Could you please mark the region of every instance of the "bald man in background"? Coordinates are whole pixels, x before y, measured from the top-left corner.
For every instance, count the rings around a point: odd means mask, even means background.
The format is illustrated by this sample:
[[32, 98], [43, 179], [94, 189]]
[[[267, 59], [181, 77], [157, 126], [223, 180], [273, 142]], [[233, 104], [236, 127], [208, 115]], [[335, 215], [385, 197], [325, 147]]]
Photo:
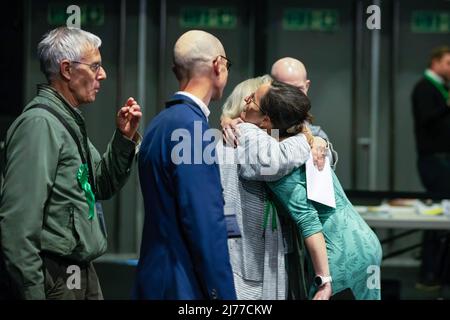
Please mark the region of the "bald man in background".
[[[296, 87], [300, 90], [307, 96], [311, 81], [307, 77], [307, 72], [305, 67], [303, 63], [296, 59], [289, 57], [285, 57], [278, 60], [272, 65], [271, 73], [271, 77], [281, 82], [287, 83]], [[337, 152], [333, 149], [332, 145], [329, 140], [328, 136], [323, 129], [319, 126], [315, 126], [310, 124], [309, 126], [311, 130], [313, 135], [320, 137], [328, 141], [328, 143], [332, 158], [330, 158], [330, 162], [334, 170], [337, 163], [338, 157]]]
[[224, 215], [224, 205], [219, 170], [216, 162], [209, 161], [208, 156], [215, 158], [215, 148], [207, 148], [214, 139], [207, 141], [194, 139], [198, 134], [202, 136], [208, 128], [209, 101], [220, 99], [228, 77], [228, 69], [231, 64], [220, 41], [212, 35], [203, 31], [193, 30], [183, 34], [177, 41], [174, 48], [174, 63], [173, 70], [179, 82], [179, 90], [166, 104], [166, 108], [153, 119], [146, 131], [141, 146], [139, 160], [139, 173], [145, 208], [145, 220], [134, 294], [137, 299], [236, 299], [235, 291], [227, 244], [227, 233]]
[[[271, 71], [271, 77], [274, 79], [297, 87], [307, 95], [310, 84], [310, 80], [307, 79], [307, 73], [303, 63], [296, 59], [287, 57], [277, 60], [273, 65]], [[315, 144], [312, 149], [314, 164], [318, 166], [320, 171], [323, 168], [324, 162], [323, 154], [325, 153], [329, 158], [331, 166], [335, 171], [338, 159], [338, 154], [333, 148], [332, 144], [329, 140], [328, 136], [320, 126], [315, 126], [308, 124], [313, 136], [324, 139], [322, 144], [319, 140]], [[239, 131], [237, 125], [243, 122], [242, 119], [238, 118], [232, 119], [223, 115], [221, 117], [221, 125], [223, 129], [224, 138], [229, 145], [237, 146]]]

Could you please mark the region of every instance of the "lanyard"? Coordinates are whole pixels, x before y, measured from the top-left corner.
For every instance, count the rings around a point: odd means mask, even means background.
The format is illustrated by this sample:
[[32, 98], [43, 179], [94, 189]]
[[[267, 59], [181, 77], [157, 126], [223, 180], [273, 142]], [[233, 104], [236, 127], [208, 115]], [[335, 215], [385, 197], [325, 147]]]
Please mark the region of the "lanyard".
[[439, 91], [444, 98], [444, 99], [447, 103], [448, 106], [450, 106], [449, 93], [449, 91], [445, 88], [444, 84], [443, 84], [439, 82], [435, 79], [426, 73], [424, 74], [425, 78], [433, 84]]

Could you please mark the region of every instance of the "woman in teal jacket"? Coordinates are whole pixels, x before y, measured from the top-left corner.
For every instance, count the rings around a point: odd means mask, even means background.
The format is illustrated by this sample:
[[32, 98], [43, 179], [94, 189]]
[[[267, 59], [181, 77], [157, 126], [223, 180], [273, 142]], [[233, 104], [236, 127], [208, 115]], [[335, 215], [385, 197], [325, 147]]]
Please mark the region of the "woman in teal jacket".
[[[307, 191], [305, 165], [276, 182], [268, 183], [269, 188], [294, 220], [299, 228], [303, 238], [307, 238], [319, 232], [324, 233], [332, 282], [333, 295], [347, 288], [351, 289], [356, 299], [380, 299], [379, 279], [370, 278], [374, 271], [381, 263], [381, 246], [375, 234], [355, 210], [345, 194], [336, 176], [332, 170], [336, 204], [335, 209], [307, 199], [306, 189]], [[316, 292], [318, 287], [314, 283], [310, 292], [311, 298]]]
[[[334, 172], [332, 174], [336, 203], [336, 208], [332, 208], [307, 199], [307, 190], [305, 166], [302, 166], [278, 181], [268, 183], [268, 187], [272, 192], [276, 200], [296, 223], [305, 241], [321, 232], [325, 240], [333, 295], [349, 288], [356, 299], [380, 299], [380, 276], [379, 267], [381, 263], [382, 253], [380, 242], [374, 233], [354, 208], [346, 196]], [[271, 84], [261, 86], [256, 93], [247, 99], [247, 107], [242, 115], [244, 121], [251, 122], [268, 131], [278, 128], [280, 140], [303, 130], [303, 122], [311, 118], [309, 113], [310, 105], [308, 98], [294, 87], [273, 80]], [[315, 277], [310, 289], [310, 298], [315, 297], [317, 293], [322, 287], [321, 282], [329, 284], [327, 274], [320, 277]], [[310, 259], [309, 265], [317, 265]], [[312, 270], [317, 275], [318, 270]]]

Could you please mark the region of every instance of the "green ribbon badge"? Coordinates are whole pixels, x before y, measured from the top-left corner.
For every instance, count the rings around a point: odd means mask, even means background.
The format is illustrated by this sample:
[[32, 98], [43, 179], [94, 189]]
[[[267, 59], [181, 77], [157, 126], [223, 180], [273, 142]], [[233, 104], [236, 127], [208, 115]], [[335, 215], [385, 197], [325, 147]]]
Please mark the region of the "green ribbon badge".
[[89, 207], [89, 214], [88, 219], [93, 219], [95, 214], [95, 196], [92, 190], [91, 186], [89, 182], [89, 175], [88, 168], [87, 164], [81, 164], [80, 168], [78, 170], [77, 175], [77, 179], [81, 187], [84, 191], [86, 196], [86, 200]]
[[264, 211], [263, 231], [263, 236], [264, 238], [264, 233], [267, 226], [270, 214], [271, 212], [272, 214], [272, 231], [275, 231], [277, 228], [277, 218], [276, 214], [277, 214], [276, 208], [272, 201], [266, 199]]

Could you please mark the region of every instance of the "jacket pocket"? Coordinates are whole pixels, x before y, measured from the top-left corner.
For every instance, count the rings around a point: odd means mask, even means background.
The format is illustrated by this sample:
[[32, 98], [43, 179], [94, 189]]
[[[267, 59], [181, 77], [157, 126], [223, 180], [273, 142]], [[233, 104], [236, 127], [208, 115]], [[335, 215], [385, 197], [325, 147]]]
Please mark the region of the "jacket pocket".
[[44, 222], [41, 237], [41, 251], [48, 251], [63, 256], [69, 255], [75, 248], [77, 244], [77, 236], [74, 225], [73, 217], [75, 213], [75, 207], [71, 204], [60, 207], [54, 207], [45, 213]]
[[68, 208], [67, 206], [68, 222], [67, 226], [68, 234], [67, 240], [68, 244], [68, 253], [72, 252], [75, 248], [78, 242], [78, 235], [76, 232], [74, 223], [75, 207], [73, 206], [69, 206]]
[[89, 219], [87, 213], [78, 210], [74, 207], [73, 218], [73, 226], [77, 241], [76, 246], [72, 252], [70, 257], [78, 261], [84, 261], [89, 262], [100, 256], [106, 252], [107, 245], [107, 241], [105, 236], [101, 229], [99, 221], [98, 214], [96, 213], [93, 219]]

